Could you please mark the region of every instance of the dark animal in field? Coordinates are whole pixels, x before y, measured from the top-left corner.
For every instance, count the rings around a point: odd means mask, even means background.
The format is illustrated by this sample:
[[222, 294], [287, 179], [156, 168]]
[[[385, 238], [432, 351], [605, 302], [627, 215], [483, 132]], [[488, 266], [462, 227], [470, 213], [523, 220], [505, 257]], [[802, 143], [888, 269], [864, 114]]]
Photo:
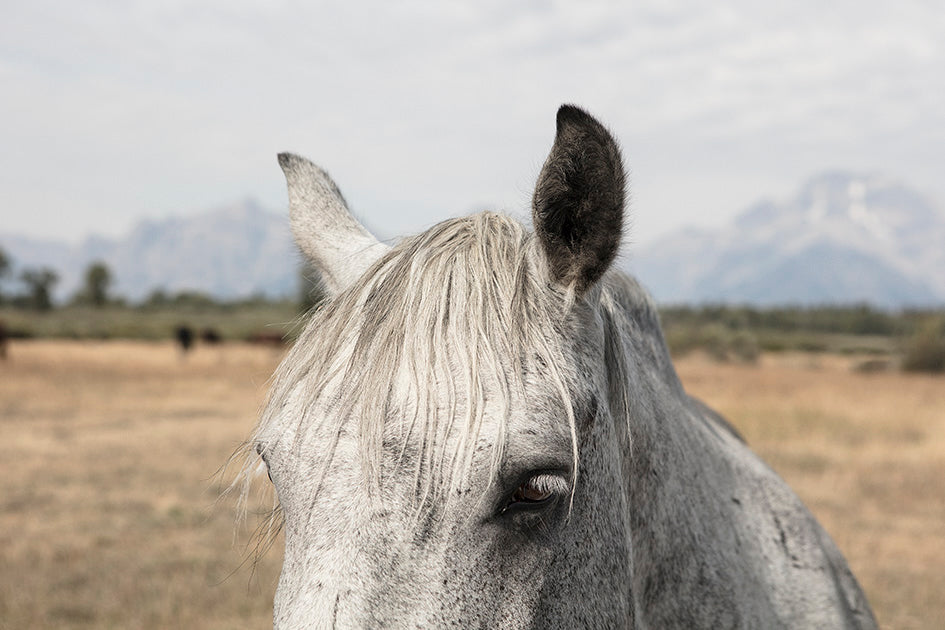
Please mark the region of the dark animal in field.
[[7, 359], [7, 350], [8, 336], [6, 327], [3, 321], [0, 319], [0, 359]]
[[195, 336], [191, 327], [187, 325], [179, 325], [175, 331], [175, 338], [181, 350], [181, 352], [185, 354], [190, 351], [193, 345]]
[[246, 342], [256, 345], [269, 346], [279, 348], [283, 347], [286, 343], [286, 338], [282, 333], [270, 332], [255, 332], [246, 337]]
[[205, 327], [201, 333], [201, 340], [204, 344], [211, 345], [217, 345], [222, 343], [223, 339], [219, 332], [215, 329], [210, 327]]

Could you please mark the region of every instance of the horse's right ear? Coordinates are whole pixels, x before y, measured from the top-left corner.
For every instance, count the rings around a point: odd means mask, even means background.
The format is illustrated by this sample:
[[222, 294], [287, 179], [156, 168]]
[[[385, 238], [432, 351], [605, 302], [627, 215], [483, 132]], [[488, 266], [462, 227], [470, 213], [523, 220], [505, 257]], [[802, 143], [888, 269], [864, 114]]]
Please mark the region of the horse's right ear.
[[625, 179], [619, 148], [609, 132], [598, 121], [581, 109], [570, 105], [562, 105], [558, 111], [555, 142], [538, 178], [533, 200], [533, 222], [551, 271], [552, 279], [580, 294], [600, 279], [615, 258], [622, 238]]
[[305, 158], [289, 153], [280, 153], [277, 158], [287, 180], [291, 228], [295, 241], [321, 275], [326, 290], [333, 296], [342, 291], [361, 275], [389, 249], [380, 242], [352, 216], [337, 186], [326, 172]]

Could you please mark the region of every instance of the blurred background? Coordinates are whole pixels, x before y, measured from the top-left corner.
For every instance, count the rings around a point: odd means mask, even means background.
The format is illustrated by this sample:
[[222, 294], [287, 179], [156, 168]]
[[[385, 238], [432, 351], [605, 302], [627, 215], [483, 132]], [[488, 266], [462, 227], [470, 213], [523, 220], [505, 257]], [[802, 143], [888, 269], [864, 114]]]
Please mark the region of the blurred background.
[[[846, 553], [886, 627], [933, 627], [945, 614], [945, 544], [945, 256], [945, 14], [937, 2], [796, 2], [782, 8], [747, 2], [519, 3], [65, 2], [36, 1], [3, 7], [0, 47], [0, 422], [8, 452], [0, 520], [0, 627], [266, 627], [280, 561], [279, 539], [268, 553], [254, 554], [252, 531], [235, 530], [232, 497], [218, 498], [233, 476], [220, 469], [250, 432], [272, 371], [306, 311], [320, 301], [316, 273], [302, 263], [288, 232], [285, 185], [274, 155], [287, 150], [307, 156], [333, 174], [355, 213], [382, 239], [392, 241], [449, 217], [492, 208], [528, 220], [531, 189], [553, 139], [555, 109], [564, 102], [579, 104], [605, 123], [620, 141], [630, 174], [630, 220], [619, 266], [637, 276], [658, 301], [668, 340], [686, 387], [726, 414], [808, 503]], [[264, 516], [272, 500], [260, 495], [250, 510]]]

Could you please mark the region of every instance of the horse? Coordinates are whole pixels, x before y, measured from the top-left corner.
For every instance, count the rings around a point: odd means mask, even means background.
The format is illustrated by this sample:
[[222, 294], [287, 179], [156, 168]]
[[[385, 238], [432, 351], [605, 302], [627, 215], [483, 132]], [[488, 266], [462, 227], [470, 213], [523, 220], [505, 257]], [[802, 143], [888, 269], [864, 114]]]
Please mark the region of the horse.
[[288, 186], [290, 221], [296, 243], [322, 276], [328, 299], [318, 306], [273, 376], [268, 400], [248, 445], [246, 469], [266, 470], [275, 489], [286, 547], [273, 610], [275, 628], [873, 628], [877, 625], [866, 598], [837, 546], [785, 482], [756, 456], [726, 420], [686, 392], [674, 371], [653, 302], [634, 279], [612, 267], [624, 232], [625, 174], [620, 150], [611, 133], [586, 111], [566, 104], [557, 111], [555, 139], [538, 177], [532, 200], [532, 228], [493, 211], [450, 219], [392, 245], [380, 242], [354, 218], [337, 186], [322, 168], [292, 153], [278, 155]]
[[203, 343], [207, 345], [219, 345], [223, 343], [223, 338], [217, 329], [208, 326], [203, 328], [200, 335], [200, 338]]
[[180, 348], [182, 357], [184, 356], [189, 352], [193, 345], [195, 336], [193, 330], [189, 325], [181, 324], [176, 327], [174, 333], [176, 341]]

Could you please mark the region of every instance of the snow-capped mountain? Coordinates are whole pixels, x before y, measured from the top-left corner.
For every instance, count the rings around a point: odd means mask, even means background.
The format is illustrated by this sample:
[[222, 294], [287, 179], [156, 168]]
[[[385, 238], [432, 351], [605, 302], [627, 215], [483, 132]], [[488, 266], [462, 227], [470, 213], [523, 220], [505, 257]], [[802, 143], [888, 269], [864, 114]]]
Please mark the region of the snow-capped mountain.
[[155, 221], [148, 220], [138, 223], [127, 236], [116, 240], [92, 236], [75, 246], [53, 241], [44, 241], [10, 235], [0, 235], [0, 246], [15, 262], [17, 270], [27, 267], [52, 267], [60, 277], [54, 293], [60, 300], [74, 293], [81, 285], [83, 273], [90, 263], [98, 260], [105, 261], [115, 279], [112, 293], [139, 301], [158, 288], [171, 293], [183, 290], [196, 290], [221, 298], [236, 298], [259, 294], [271, 297], [293, 295], [297, 292], [299, 255], [290, 235], [287, 216], [266, 211], [253, 200], [246, 200], [196, 215]]
[[783, 202], [763, 201], [748, 208], [727, 227], [717, 231], [686, 230], [674, 233], [631, 254], [628, 267], [660, 302], [668, 303], [719, 302], [766, 304], [806, 304], [866, 302], [885, 307], [945, 304], [945, 214], [923, 196], [896, 182], [879, 176], [829, 172], [812, 177], [791, 199]]
[[[886, 307], [945, 304], [945, 214], [928, 200], [903, 185], [881, 177], [832, 172], [812, 177], [792, 198], [782, 202], [762, 201], [748, 208], [724, 229], [713, 231], [687, 229], [667, 236], [644, 248], [630, 251], [625, 265], [662, 303], [734, 302], [764, 305], [867, 302]], [[61, 276], [54, 295], [61, 300], [78, 290], [86, 267], [95, 260], [103, 260], [115, 276], [114, 293], [138, 301], [159, 287], [170, 293], [186, 289], [202, 291], [223, 299], [262, 294], [271, 297], [296, 295], [300, 257], [291, 239], [287, 214], [267, 212], [251, 199], [193, 216], [140, 222], [125, 238], [90, 237], [77, 245], [0, 234], [0, 247], [15, 261], [15, 273], [26, 267], [50, 266]]]

